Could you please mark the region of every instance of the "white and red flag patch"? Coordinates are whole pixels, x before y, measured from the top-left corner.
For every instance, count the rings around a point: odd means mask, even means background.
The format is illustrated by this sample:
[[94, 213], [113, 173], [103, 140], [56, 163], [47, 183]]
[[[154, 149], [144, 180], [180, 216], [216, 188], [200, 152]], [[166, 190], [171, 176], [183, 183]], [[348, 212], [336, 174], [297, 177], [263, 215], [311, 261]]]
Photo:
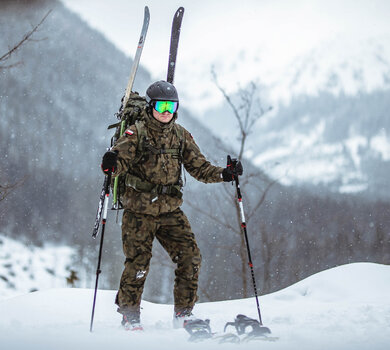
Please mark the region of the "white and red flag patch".
[[125, 131], [125, 134], [130, 135], [130, 136], [134, 134], [134, 132], [132, 130], [128, 129]]

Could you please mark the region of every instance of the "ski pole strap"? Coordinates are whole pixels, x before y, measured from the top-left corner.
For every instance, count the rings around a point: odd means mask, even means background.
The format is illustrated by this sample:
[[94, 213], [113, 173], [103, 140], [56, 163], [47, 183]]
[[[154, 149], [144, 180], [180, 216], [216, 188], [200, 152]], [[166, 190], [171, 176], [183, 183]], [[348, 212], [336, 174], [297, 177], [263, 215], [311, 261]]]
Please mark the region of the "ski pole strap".
[[177, 197], [182, 199], [181, 185], [168, 185], [154, 184], [143, 180], [136, 176], [132, 174], [128, 173], [126, 176], [125, 182], [126, 186], [131, 187], [139, 192], [147, 192], [155, 194], [165, 194]]

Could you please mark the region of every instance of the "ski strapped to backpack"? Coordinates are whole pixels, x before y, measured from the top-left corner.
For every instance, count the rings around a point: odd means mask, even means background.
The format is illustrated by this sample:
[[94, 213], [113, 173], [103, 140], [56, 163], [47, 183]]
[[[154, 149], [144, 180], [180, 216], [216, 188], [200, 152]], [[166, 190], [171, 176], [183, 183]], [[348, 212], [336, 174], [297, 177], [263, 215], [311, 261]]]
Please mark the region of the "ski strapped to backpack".
[[169, 57], [168, 63], [167, 78], [167, 82], [174, 84], [174, 77], [176, 65], [176, 60], [181, 29], [181, 25], [184, 14], [184, 8], [180, 7], [176, 12], [173, 19], [171, 33], [171, 37]]
[[[120, 121], [108, 127], [108, 129], [116, 127], [116, 131], [114, 136], [111, 140], [111, 147], [118, 140], [129, 126], [136, 124], [138, 135], [144, 134], [142, 126], [139, 130], [137, 121], [141, 120], [142, 110], [147, 108], [147, 103], [144, 97], [142, 97], [136, 92], [131, 91], [133, 84], [136, 70], [132, 69], [132, 73], [129, 80], [124, 98], [122, 100], [122, 104], [117, 116]], [[177, 196], [181, 198], [182, 194], [181, 189], [183, 183], [181, 175], [177, 184], [164, 186], [162, 185], [155, 185], [145, 182], [131, 174], [126, 174], [126, 176], [119, 176], [114, 179], [113, 188], [113, 205], [112, 209], [116, 210], [123, 209], [121, 197], [125, 192], [125, 185], [129, 186], [139, 191], [156, 193], [156, 198], [158, 194], [168, 194]], [[176, 64], [176, 60], [182, 20], [184, 13], [184, 8], [180, 7], [175, 13], [172, 24], [167, 77], [168, 82], [173, 83]], [[183, 138], [183, 130], [175, 124], [175, 130], [181, 143], [178, 155], [181, 169], [182, 167], [182, 153], [184, 145]], [[144, 145], [143, 139], [139, 138], [138, 143], [141, 152]], [[154, 149], [155, 154], [163, 153], [165, 151]], [[150, 144], [149, 149], [153, 154], [153, 149]], [[167, 149], [164, 153], [169, 153]], [[138, 60], [137, 65], [139, 62], [139, 55]]]
[[[127, 104], [128, 99], [129, 100], [135, 79], [136, 74], [138, 69], [139, 63], [146, 37], [150, 20], [150, 15], [149, 10], [147, 6], [145, 6], [144, 13], [144, 19], [138, 44], [132, 67], [125, 94], [122, 99], [122, 103], [118, 115], [122, 113], [123, 109]], [[113, 209], [118, 209], [118, 192], [117, 194], [118, 182], [119, 180], [115, 177], [113, 187]], [[123, 134], [125, 130], [125, 126], [123, 122], [119, 129], [119, 136]], [[118, 137], [115, 140], [111, 139], [111, 147], [112, 147]]]

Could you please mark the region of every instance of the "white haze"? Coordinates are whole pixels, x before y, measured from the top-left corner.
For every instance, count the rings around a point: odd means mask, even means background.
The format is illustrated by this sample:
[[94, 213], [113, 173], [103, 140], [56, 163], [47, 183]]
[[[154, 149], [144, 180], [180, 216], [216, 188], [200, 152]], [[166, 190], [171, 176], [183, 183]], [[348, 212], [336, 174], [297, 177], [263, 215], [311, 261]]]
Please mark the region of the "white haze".
[[[222, 97], [211, 80], [210, 67], [215, 64], [222, 85], [231, 91], [237, 89], [238, 83], [242, 86], [254, 78], [269, 86], [281, 83], [283, 78], [297, 58], [308, 53], [319, 44], [336, 39], [357, 46], [366, 39], [390, 34], [390, 2], [384, 0], [368, 1], [338, 0], [324, 1], [315, 0], [275, 1], [196, 1], [160, 1], [154, 0], [146, 2], [119, 0], [106, 1], [100, 0], [62, 0], [68, 7], [76, 12], [92, 26], [102, 32], [114, 43], [128, 55], [133, 57], [141, 26], [144, 5], [148, 5], [151, 13], [151, 21], [141, 63], [151, 72], [154, 79], [164, 78], [166, 74], [170, 29], [173, 14], [180, 5], [185, 7], [177, 66], [176, 81], [183, 102], [199, 115], [204, 115], [207, 108], [215, 106], [222, 102]], [[277, 99], [286, 97], [286, 90], [283, 85], [281, 91], [276, 91], [272, 97]]]

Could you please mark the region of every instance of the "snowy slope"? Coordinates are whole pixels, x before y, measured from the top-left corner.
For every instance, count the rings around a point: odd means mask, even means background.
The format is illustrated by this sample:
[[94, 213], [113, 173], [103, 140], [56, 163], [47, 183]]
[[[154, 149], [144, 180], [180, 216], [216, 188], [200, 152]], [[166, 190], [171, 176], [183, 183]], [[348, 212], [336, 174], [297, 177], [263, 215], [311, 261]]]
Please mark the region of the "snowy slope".
[[23, 295], [29, 292], [54, 288], [59, 288], [66, 287], [66, 278], [69, 277], [72, 258], [74, 252], [72, 248], [65, 246], [48, 246], [40, 247], [32, 246], [28, 247], [22, 243], [0, 234], [0, 299], [14, 297], [18, 295]]
[[390, 88], [390, 48], [388, 44], [390, 37], [386, 35], [376, 37], [360, 38], [343, 35], [319, 43], [305, 54], [295, 58], [289, 63], [274, 81], [270, 81], [267, 85], [271, 86], [271, 94], [274, 101], [278, 100], [287, 104], [296, 96], [306, 95], [311, 96], [316, 96], [321, 92], [327, 92], [337, 95], [343, 94], [352, 96], [364, 92], [370, 93], [376, 90], [384, 90]]
[[[315, 46], [298, 56], [292, 58], [284, 65], [275, 69], [266, 64], [270, 59], [265, 51], [246, 51], [240, 62], [230, 65], [228, 70], [218, 70], [220, 84], [232, 94], [235, 106], [239, 106], [239, 100], [233, 94], [238, 85], [245, 86], [245, 77], [259, 81], [263, 108], [273, 107], [272, 112], [266, 114], [254, 127], [248, 139], [246, 156], [273, 177], [279, 179], [284, 185], [309, 184], [323, 184], [338, 192], [359, 192], [368, 190], [375, 195], [388, 192], [390, 185], [386, 175], [390, 167], [390, 101], [390, 36], [386, 34], [370, 37], [359, 37], [342, 34], [324, 41], [319, 40]], [[203, 122], [225, 141], [239, 148], [237, 124], [230, 108], [226, 106], [207, 111], [203, 115]], [[223, 67], [225, 63], [222, 59], [215, 67]]]
[[251, 146], [252, 151], [248, 154], [258, 166], [268, 169], [271, 174], [286, 184], [308, 183], [315, 184], [326, 184], [335, 191], [344, 192], [358, 192], [366, 190], [376, 193], [386, 190], [382, 186], [389, 183], [385, 176], [390, 163], [389, 105], [390, 87], [390, 55], [389, 38], [385, 36], [362, 40], [354, 40], [343, 37], [320, 44], [308, 53], [292, 61], [280, 77], [269, 86], [270, 101], [274, 101], [275, 111], [258, 124]]
[[[281, 337], [277, 342], [253, 342], [242, 344], [224, 344], [222, 348], [269, 349], [368, 349], [376, 350], [387, 349], [390, 342], [390, 266], [367, 263], [358, 263], [342, 266], [316, 274], [288, 288], [260, 298], [264, 324], [271, 328], [274, 336]], [[119, 325], [121, 317], [116, 313], [114, 303], [115, 291], [99, 291], [93, 334], [89, 333], [89, 325], [93, 290], [81, 289], [53, 289], [47, 291], [31, 293], [0, 302], [0, 343], [4, 349], [85, 349], [121, 349], [130, 347], [136, 349], [175, 349], [179, 346], [188, 349], [222, 349], [221, 345], [208, 341], [201, 343], [187, 343], [188, 335], [183, 329], [175, 330], [171, 329], [172, 306], [155, 304], [143, 301], [142, 315], [145, 332], [136, 334], [123, 331]], [[195, 309], [198, 317], [211, 319], [211, 325], [214, 331], [222, 331], [225, 322], [232, 321], [239, 312], [256, 318], [255, 299], [247, 299], [198, 304]]]

